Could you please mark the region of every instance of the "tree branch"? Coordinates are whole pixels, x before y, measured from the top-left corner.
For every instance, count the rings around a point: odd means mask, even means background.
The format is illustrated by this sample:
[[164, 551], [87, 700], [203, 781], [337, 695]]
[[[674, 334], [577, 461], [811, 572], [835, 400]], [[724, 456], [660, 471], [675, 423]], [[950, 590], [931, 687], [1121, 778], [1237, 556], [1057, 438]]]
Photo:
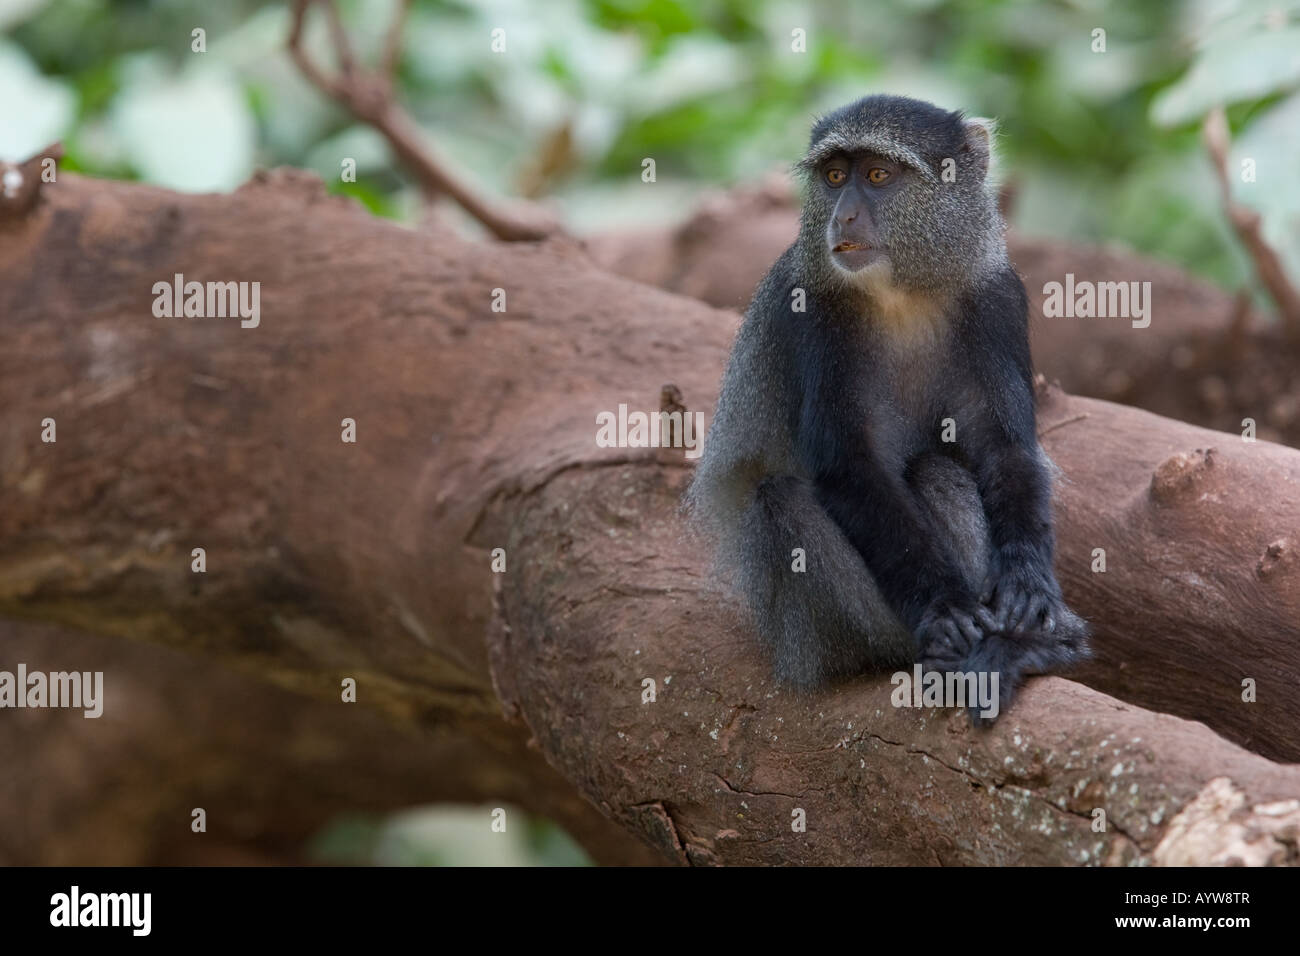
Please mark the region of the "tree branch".
[[[415, 177], [428, 197], [449, 196], [497, 238], [506, 241], [538, 240], [563, 232], [558, 219], [545, 208], [525, 201], [516, 201], [507, 208], [475, 192], [450, 166], [425, 139], [417, 125], [395, 99], [393, 77], [400, 51], [400, 34], [409, 3], [401, 2], [389, 28], [379, 70], [372, 71], [359, 66], [333, 0], [293, 0], [291, 27], [287, 43], [291, 55], [305, 77], [361, 121], [375, 128], [388, 142], [399, 160]], [[313, 5], [325, 8], [340, 73], [334, 77], [326, 73], [310, 58], [303, 45], [303, 32], [308, 11]]]
[[1218, 179], [1223, 205], [1228, 218], [1255, 266], [1257, 274], [1277, 306], [1284, 326], [1293, 341], [1300, 342], [1300, 291], [1291, 281], [1280, 258], [1264, 237], [1261, 228], [1262, 218], [1258, 212], [1233, 201], [1228, 165], [1230, 135], [1225, 113], [1222, 107], [1216, 107], [1207, 116], [1203, 125], [1203, 138]]

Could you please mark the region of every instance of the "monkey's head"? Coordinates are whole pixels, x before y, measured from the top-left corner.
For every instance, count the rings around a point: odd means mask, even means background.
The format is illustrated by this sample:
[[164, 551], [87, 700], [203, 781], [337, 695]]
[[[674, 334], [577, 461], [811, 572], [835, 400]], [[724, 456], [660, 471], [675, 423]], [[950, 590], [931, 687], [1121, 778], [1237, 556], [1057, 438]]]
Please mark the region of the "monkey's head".
[[989, 180], [992, 124], [906, 97], [878, 95], [866, 97], [823, 117], [813, 127], [809, 151], [798, 167], [806, 181], [800, 240], [808, 266], [831, 282], [869, 288], [881, 279], [910, 290], [933, 293], [957, 291], [1004, 256], [1002, 226]]

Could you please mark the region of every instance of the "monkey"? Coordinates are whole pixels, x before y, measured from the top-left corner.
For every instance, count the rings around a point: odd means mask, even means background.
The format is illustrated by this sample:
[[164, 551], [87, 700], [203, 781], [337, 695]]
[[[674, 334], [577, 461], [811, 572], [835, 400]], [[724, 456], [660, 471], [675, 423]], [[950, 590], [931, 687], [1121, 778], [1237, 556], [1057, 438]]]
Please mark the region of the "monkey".
[[733, 345], [704, 448], [684, 500], [689, 515], [714, 541], [717, 564], [747, 604], [779, 681], [808, 691], [864, 672], [920, 663], [925, 671], [997, 673], [1001, 710], [1010, 704], [1025, 676], [1067, 668], [1089, 657], [1089, 626], [1066, 605], [1053, 570], [1052, 484], [1057, 472], [1037, 440], [1026, 290], [1009, 260], [991, 176], [994, 124], [908, 97], [870, 94], [815, 121], [806, 155], [795, 165], [804, 193], [798, 236], [758, 284]]

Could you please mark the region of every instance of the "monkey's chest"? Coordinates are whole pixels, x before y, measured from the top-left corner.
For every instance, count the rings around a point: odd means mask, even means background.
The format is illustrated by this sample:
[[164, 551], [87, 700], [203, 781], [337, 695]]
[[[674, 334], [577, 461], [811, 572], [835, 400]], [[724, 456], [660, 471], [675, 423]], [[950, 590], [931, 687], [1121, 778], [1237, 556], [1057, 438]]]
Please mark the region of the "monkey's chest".
[[931, 352], [927, 355], [900, 355], [879, 369], [882, 373], [871, 390], [865, 423], [873, 446], [893, 449], [899, 467], [920, 453], [944, 450], [944, 446], [955, 444], [964, 428], [980, 410], [973, 407], [963, 368], [941, 353]]
[[927, 419], [943, 401], [944, 379], [952, 371], [951, 363], [933, 349], [916, 349], [900, 348], [886, 351], [882, 354], [877, 379], [876, 402], [892, 408], [902, 419], [921, 421]]

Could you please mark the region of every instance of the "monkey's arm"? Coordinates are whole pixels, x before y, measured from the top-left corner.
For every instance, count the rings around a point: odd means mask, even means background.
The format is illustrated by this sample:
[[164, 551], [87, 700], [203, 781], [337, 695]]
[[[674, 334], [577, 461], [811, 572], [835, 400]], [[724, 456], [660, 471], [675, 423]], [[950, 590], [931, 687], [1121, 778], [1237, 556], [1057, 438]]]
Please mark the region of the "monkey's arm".
[[1035, 627], [1050, 632], [1071, 613], [1065, 608], [1052, 566], [1054, 543], [1050, 508], [1051, 478], [1037, 439], [1031, 368], [1026, 328], [1027, 305], [1023, 286], [1010, 270], [977, 298], [968, 327], [974, 336], [969, 352], [984, 397], [983, 413], [958, 431], [958, 440], [971, 465], [988, 521], [992, 551], [989, 573], [981, 597], [988, 603], [1000, 629], [1016, 634]]
[[787, 250], [760, 284], [738, 332], [722, 382], [718, 402], [686, 500], [697, 521], [718, 535], [723, 548], [734, 548], [731, 537], [740, 524], [760, 481], [768, 474], [791, 473], [790, 390], [771, 386], [787, 379], [786, 355], [773, 329], [773, 314], [762, 305], [781, 298], [792, 250]]
[[1037, 447], [1000, 435], [992, 435], [976, 470], [976, 480], [988, 520], [993, 551], [982, 599], [989, 603], [1000, 628], [1019, 635], [1027, 628], [1040, 626], [1047, 631], [1053, 631], [1065, 606], [1052, 567], [1054, 544], [1050, 513], [1050, 479]]

